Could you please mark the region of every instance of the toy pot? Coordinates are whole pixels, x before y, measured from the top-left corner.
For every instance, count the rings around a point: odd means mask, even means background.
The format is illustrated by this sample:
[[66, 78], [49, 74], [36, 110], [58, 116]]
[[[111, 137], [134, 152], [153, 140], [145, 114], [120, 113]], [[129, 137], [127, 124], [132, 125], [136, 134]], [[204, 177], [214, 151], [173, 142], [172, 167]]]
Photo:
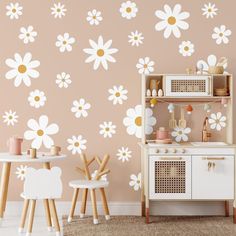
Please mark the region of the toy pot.
[[23, 141], [23, 138], [16, 137], [12, 137], [7, 141], [7, 145], [9, 149], [9, 153], [12, 155], [21, 155], [21, 145]]
[[160, 127], [159, 130], [156, 131], [156, 139], [161, 140], [170, 138], [169, 137], [169, 131], [164, 128], [165, 127]]

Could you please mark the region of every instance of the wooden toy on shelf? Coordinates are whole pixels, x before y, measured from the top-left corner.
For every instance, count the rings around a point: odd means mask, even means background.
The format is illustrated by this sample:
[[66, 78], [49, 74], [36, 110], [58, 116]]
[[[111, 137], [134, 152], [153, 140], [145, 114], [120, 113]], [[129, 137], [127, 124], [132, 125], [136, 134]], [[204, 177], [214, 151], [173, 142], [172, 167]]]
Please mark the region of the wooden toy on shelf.
[[[82, 153], [81, 158], [84, 165], [84, 168], [77, 167], [78, 172], [79, 171], [85, 176], [86, 180], [74, 180], [69, 182], [69, 186], [73, 188], [75, 190], [74, 191], [70, 213], [68, 218], [68, 222], [71, 222], [74, 215], [75, 208], [80, 188], [81, 189], [83, 189], [82, 203], [80, 217], [83, 218], [85, 214], [88, 190], [90, 190], [91, 199], [93, 208], [93, 222], [94, 224], [98, 224], [98, 220], [97, 205], [95, 191], [97, 189], [99, 189], [101, 194], [106, 221], [110, 219], [110, 215], [106, 198], [105, 192], [105, 188], [108, 187], [109, 183], [108, 181], [102, 180], [101, 179], [102, 176], [110, 172], [110, 170], [109, 169], [105, 169], [107, 164], [109, 160], [109, 155], [105, 155], [102, 161], [100, 158], [96, 156], [91, 159], [92, 160], [87, 160], [86, 155]], [[99, 168], [94, 178], [92, 178], [89, 169], [90, 164], [96, 160], [99, 166]]]
[[50, 152], [52, 156], [58, 156], [60, 151], [61, 151], [61, 147], [53, 145], [54, 146], [51, 146]]

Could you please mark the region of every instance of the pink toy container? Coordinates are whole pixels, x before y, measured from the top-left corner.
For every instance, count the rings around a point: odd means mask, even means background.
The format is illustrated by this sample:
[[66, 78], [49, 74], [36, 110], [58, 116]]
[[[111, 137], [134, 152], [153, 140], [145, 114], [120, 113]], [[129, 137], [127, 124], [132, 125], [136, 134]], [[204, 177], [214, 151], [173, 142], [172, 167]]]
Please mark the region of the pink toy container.
[[156, 139], [159, 140], [164, 140], [169, 138], [169, 131], [164, 128], [166, 127], [160, 127], [159, 130], [156, 131]]
[[17, 137], [16, 136], [9, 138], [9, 140], [7, 141], [7, 145], [9, 149], [9, 154], [14, 155], [19, 155], [23, 154], [21, 152], [21, 145], [23, 141], [23, 138]]

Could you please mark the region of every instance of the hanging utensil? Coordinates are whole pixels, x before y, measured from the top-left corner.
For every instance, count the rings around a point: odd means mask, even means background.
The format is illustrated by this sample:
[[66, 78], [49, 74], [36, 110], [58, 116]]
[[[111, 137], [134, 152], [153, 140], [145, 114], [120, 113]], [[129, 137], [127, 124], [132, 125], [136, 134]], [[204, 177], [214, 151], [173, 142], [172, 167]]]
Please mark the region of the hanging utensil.
[[216, 66], [225, 66], [226, 65], [228, 60], [227, 59], [226, 57], [221, 57], [218, 62]]
[[186, 128], [186, 121], [184, 117], [184, 109], [185, 108], [181, 107], [181, 114], [180, 119], [178, 123], [178, 126], [181, 128]]
[[177, 126], [177, 122], [175, 118], [175, 116], [174, 109], [171, 113], [171, 119], [169, 121], [169, 126], [172, 130], [173, 129]]

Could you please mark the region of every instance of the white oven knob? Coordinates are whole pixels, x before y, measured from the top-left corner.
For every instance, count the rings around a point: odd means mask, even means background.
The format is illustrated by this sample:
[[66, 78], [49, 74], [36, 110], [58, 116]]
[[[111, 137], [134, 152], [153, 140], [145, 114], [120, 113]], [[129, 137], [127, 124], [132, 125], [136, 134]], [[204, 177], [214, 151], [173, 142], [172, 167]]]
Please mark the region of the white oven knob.
[[181, 149], [180, 151], [181, 153], [185, 153], [185, 149]]
[[168, 149], [163, 149], [163, 153], [168, 153]]
[[156, 153], [159, 153], [159, 149], [156, 149]]
[[171, 149], [172, 154], [173, 153], [176, 153], [176, 149], [172, 148], [174, 149]]

